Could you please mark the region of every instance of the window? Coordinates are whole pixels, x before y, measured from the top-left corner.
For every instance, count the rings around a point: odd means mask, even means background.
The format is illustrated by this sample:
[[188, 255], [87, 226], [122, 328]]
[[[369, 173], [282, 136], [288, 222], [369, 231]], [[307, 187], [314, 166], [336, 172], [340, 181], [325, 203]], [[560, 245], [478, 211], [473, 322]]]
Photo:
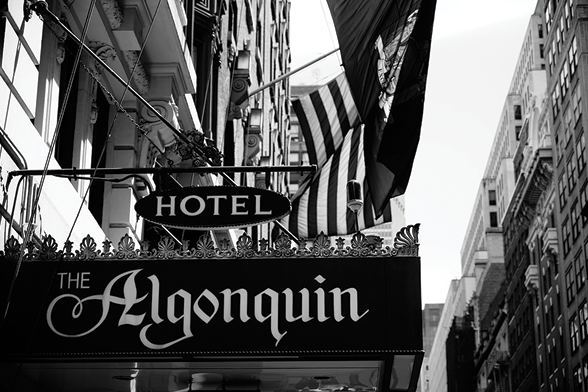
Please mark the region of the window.
[[582, 113], [581, 102], [581, 93], [580, 88], [576, 87], [572, 95], [572, 103], [573, 109], [574, 119], [577, 123]]
[[570, 71], [570, 75], [573, 76], [574, 75], [577, 68], [578, 60], [577, 47], [577, 43], [576, 38], [575, 36], [570, 47], [568, 51], [568, 57], [567, 62], [569, 65]]
[[572, 19], [574, 16], [574, 0], [569, 0], [568, 3], [570, 8], [570, 12]]
[[583, 388], [582, 384], [583, 380], [582, 369], [580, 365], [578, 365], [574, 367], [573, 372], [573, 390], [575, 391], [579, 391], [583, 390]]
[[558, 115], [561, 107], [561, 87], [559, 81], [558, 81], [552, 93], [552, 104], [553, 116], [554, 120]]
[[563, 248], [564, 257], [570, 251], [570, 247], [571, 245], [570, 241], [571, 231], [571, 224], [570, 219], [566, 218], [562, 226]]
[[579, 237], [580, 231], [580, 225], [579, 227], [580, 219], [580, 206], [578, 202], [574, 202], [574, 203], [571, 208], [570, 212], [570, 216], [572, 233], [572, 238], [574, 241]]
[[563, 26], [560, 25], [558, 29], [555, 31], [555, 40], [557, 47], [557, 52], [558, 54], [561, 53], [561, 48], [563, 39], [562, 34], [562, 30]]
[[538, 24], [538, 38], [543, 38], [543, 26], [542, 24]]
[[570, 265], [565, 274], [565, 282], [566, 286], [567, 302], [569, 303], [573, 300], [574, 296], [574, 276], [573, 265]]
[[496, 190], [489, 190], [488, 193], [489, 201], [489, 205], [494, 206], [496, 205]]
[[542, 271], [542, 275], [543, 287], [544, 287], [546, 292], [548, 291], [551, 286], [550, 281], [549, 283], [550, 278], [549, 273], [550, 275], [550, 270], [548, 267], [547, 271], [543, 266]]
[[576, 154], [577, 160], [578, 172], [582, 172], [586, 165], [586, 158], [585, 156], [586, 154], [585, 137], [582, 131], [582, 135], [578, 138], [578, 140], [576, 144]]
[[576, 273], [576, 287], [578, 291], [579, 291], [585, 282], [586, 280], [586, 271], [585, 273], [584, 261], [581, 252], [580, 252], [574, 260], [574, 265]]
[[563, 209], [563, 207], [566, 203], [567, 191], [567, 183], [564, 179], [565, 172], [561, 174], [563, 175], [559, 178], [558, 183], [559, 199], [560, 205], [560, 209]]
[[546, 2], [545, 13], [546, 31], [548, 34], [551, 29], [553, 21], [552, 4], [552, 0], [550, 0]]
[[[561, 43], [557, 43], [560, 44], [561, 44], [562, 46], [566, 39], [566, 23], [564, 17], [563, 13], [560, 17], [559, 25], [559, 29], [561, 37]], [[561, 47], [559, 51], [560, 53], [561, 51]]]
[[570, 81], [569, 68], [568, 62], [564, 61], [564, 63], [561, 71], [560, 72], [560, 82], [562, 93], [562, 97], [565, 97], [566, 94], [570, 85]]
[[572, 131], [574, 123], [573, 122], [572, 108], [568, 105], [568, 106], [564, 113], [563, 118], [563, 126], [565, 142], [566, 146], [568, 144], [572, 136]]
[[555, 142], [556, 152], [555, 150], [556, 158], [555, 156], [556, 162], [559, 162], [559, 159], [564, 155], [562, 154], [563, 148], [559, 134], [556, 134], [555, 137]]
[[578, 349], [579, 345], [579, 333], [576, 315], [574, 315], [570, 320], [569, 325], [570, 329], [570, 333], [571, 351], [573, 352]]
[[[580, 193], [580, 206], [581, 210], [586, 206], [588, 199], [588, 189], [585, 182], [583, 187], [581, 188]], [[588, 222], [588, 218], [581, 216], [583, 226]]]
[[579, 308], [580, 336], [580, 341], [583, 342], [587, 337], [588, 339], [588, 304], [585, 300], [582, 305], [581, 304]]
[[522, 118], [522, 116], [521, 105], [514, 105], [514, 116], [515, 120], [521, 120]]
[[498, 227], [498, 223], [497, 212], [490, 212], [490, 226], [493, 227]]
[[567, 177], [567, 183], [569, 191], [571, 192], [574, 187], [576, 183], [577, 177], [577, 170], [576, 161], [573, 156], [573, 153], [572, 153], [566, 165]]

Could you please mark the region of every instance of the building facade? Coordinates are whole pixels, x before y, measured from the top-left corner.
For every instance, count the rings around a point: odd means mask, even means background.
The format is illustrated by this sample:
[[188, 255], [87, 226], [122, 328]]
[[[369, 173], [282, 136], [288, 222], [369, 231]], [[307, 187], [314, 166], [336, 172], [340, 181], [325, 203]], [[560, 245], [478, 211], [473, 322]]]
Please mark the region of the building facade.
[[550, 99], [549, 123], [553, 131], [553, 162], [556, 185], [555, 210], [559, 240], [557, 259], [559, 277], [561, 308], [566, 358], [566, 376], [573, 390], [585, 390], [588, 374], [587, 344], [588, 340], [588, 318], [586, 279], [586, 252], [585, 245], [588, 238], [585, 228], [586, 220], [580, 213], [586, 205], [587, 174], [586, 165], [585, 130], [587, 126], [586, 119], [583, 115], [585, 104], [581, 97], [587, 92], [587, 81], [583, 74], [586, 67], [585, 59], [580, 55], [587, 42], [585, 33], [586, 21], [584, 14], [587, 4], [581, 1], [567, 1], [563, 2], [545, 1], [543, 6], [546, 29], [546, 52], [548, 80], [547, 93]]
[[425, 391], [429, 382], [428, 377], [428, 363], [434, 341], [441, 318], [444, 304], [425, 304], [423, 310], [423, 343], [424, 355], [423, 364], [421, 368], [421, 373], [419, 379], [419, 387], [416, 389], [420, 391]]

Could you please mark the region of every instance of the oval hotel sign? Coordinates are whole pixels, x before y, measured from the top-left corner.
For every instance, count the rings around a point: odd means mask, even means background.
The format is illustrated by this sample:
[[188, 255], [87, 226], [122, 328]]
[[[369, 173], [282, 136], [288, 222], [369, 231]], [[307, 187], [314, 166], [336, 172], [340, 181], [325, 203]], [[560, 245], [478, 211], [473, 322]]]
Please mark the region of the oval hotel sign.
[[248, 187], [212, 186], [210, 187], [189, 187], [171, 190], [154, 192], [139, 200], [135, 205], [135, 209], [138, 214], [149, 221], [172, 227], [198, 229], [220, 229], [250, 226], [279, 219], [288, 214], [292, 208], [289, 199], [279, 193], [264, 189]]

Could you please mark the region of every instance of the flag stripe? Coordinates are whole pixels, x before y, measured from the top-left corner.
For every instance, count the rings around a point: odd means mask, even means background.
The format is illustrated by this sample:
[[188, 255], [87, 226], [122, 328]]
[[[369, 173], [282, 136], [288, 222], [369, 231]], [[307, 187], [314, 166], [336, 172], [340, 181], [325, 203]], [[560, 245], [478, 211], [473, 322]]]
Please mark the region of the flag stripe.
[[298, 232], [298, 222], [300, 209], [300, 205], [302, 197], [298, 197], [291, 201], [291, 212], [284, 221], [285, 226], [287, 227], [289, 232]]
[[313, 234], [311, 234], [312, 236], [316, 235], [316, 229], [318, 226], [318, 218], [319, 216], [317, 208], [318, 208], [320, 181], [318, 186], [310, 187], [307, 201], [308, 205], [306, 209], [307, 213], [306, 219], [308, 223], [308, 227], [306, 231]]
[[[331, 132], [331, 123], [327, 111], [323, 102], [325, 98], [321, 96], [321, 90], [317, 91], [317, 92], [310, 94], [311, 102], [317, 116], [318, 126], [322, 134], [322, 141], [324, 146], [317, 148], [317, 164], [320, 165], [324, 164], [323, 158], [325, 162], [328, 157], [326, 151], [336, 151], [333, 142], [333, 136]], [[315, 148], [320, 145], [319, 143]]]
[[[347, 184], [349, 180], [349, 165], [352, 153], [352, 143], [344, 142], [341, 148], [340, 161], [338, 175], [338, 189], [339, 195], [346, 195], [347, 189]], [[352, 212], [348, 209], [346, 197], [344, 198], [339, 196], [336, 200], [337, 202], [337, 232], [340, 233], [349, 231], [348, 221], [347, 220], [348, 213]], [[351, 130], [346, 137], [353, 137], [354, 130]], [[353, 229], [352, 225], [351, 229]]]
[[309, 160], [311, 164], [317, 164], [316, 149], [314, 145], [314, 139], [310, 132], [310, 125], [307, 116], [307, 111], [303, 109], [301, 100], [296, 100], [292, 102], [292, 104], [297, 116], [304, 139], [307, 146], [307, 151], [309, 155]]
[[340, 120], [336, 101], [336, 97], [333, 96], [330, 87], [336, 83], [331, 83], [325, 87], [319, 90], [320, 96], [326, 111], [326, 117], [329, 124], [328, 128], [329, 136], [332, 140], [332, 148], [325, 144], [325, 150], [327, 158], [339, 149], [339, 148], [343, 142], [344, 135], [347, 131], [343, 132]]
[[331, 161], [330, 169], [328, 175], [328, 179], [327, 208], [327, 232], [337, 232], [337, 226], [338, 210], [337, 205], [339, 192], [338, 185], [338, 175], [340, 154], [334, 154]]
[[351, 129], [351, 125], [349, 121], [349, 118], [344, 98], [341, 94], [341, 90], [338, 83], [329, 83], [328, 86], [333, 102], [334, 108], [337, 112], [337, 116], [339, 124], [339, 128], [341, 135], [342, 140], [350, 129]]

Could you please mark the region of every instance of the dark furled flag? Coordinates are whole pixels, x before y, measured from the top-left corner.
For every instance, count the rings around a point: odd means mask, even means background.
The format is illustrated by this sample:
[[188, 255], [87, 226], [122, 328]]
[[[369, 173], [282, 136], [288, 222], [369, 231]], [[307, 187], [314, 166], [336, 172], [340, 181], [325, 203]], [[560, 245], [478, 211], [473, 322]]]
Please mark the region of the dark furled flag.
[[424, 106], [424, 101], [436, 0], [327, 0], [336, 30], [345, 71], [355, 103], [365, 126], [365, 160], [370, 193], [378, 216], [383, 212], [390, 198], [403, 194], [408, 184], [419, 140]]
[[376, 219], [366, 178], [366, 169], [364, 161], [364, 132], [344, 74], [341, 74], [332, 81], [310, 94], [293, 101], [293, 107], [300, 123], [300, 128], [306, 142], [310, 163], [318, 165], [318, 171], [300, 186], [299, 190], [292, 200], [292, 211], [283, 221], [284, 226], [297, 237], [313, 238], [322, 232], [329, 236], [350, 234], [356, 231], [356, 217], [347, 206], [346, 186], [349, 180], [354, 179], [363, 184], [362, 188], [364, 205], [357, 217], [359, 230], [392, 220], [391, 213], [389, 205], [383, 215]]

